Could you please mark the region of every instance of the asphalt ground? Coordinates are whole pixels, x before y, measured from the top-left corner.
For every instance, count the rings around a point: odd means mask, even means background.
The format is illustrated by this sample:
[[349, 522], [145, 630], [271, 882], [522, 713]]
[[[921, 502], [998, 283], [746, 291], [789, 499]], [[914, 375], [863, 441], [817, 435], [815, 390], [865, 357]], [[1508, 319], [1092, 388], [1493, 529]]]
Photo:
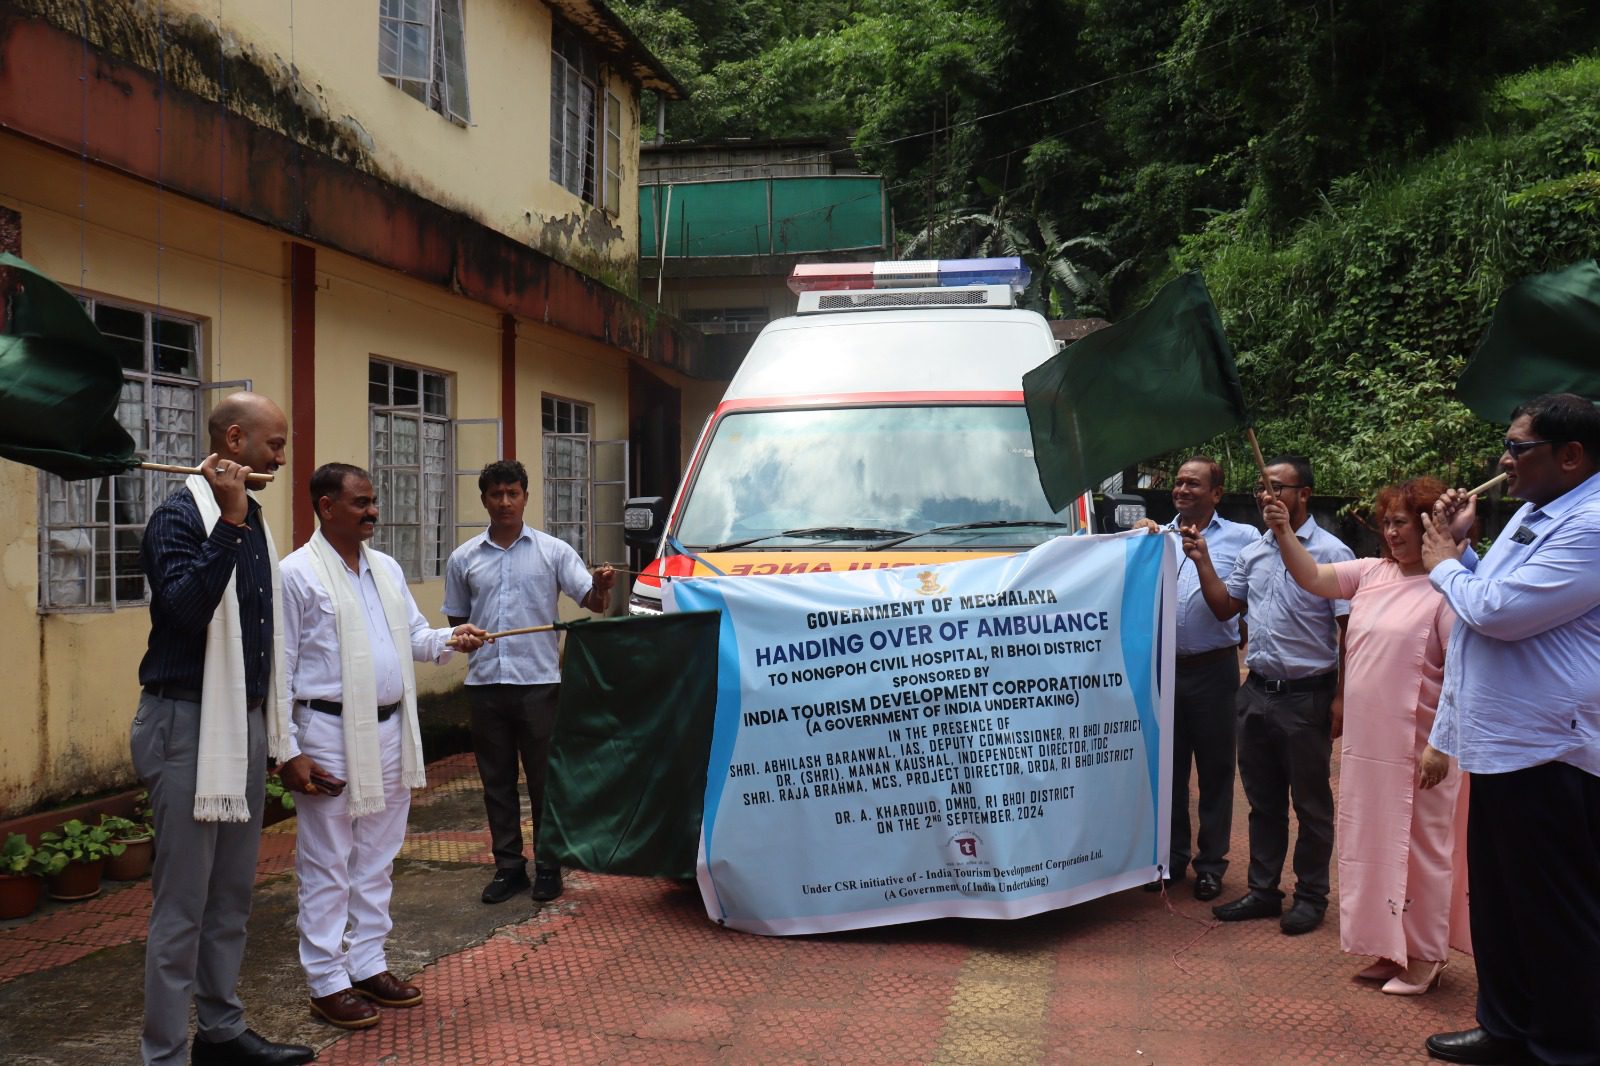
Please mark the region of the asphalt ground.
[[[324, 1064], [695, 1063], [1203, 1064], [1423, 1063], [1426, 1034], [1472, 1026], [1476, 983], [1471, 958], [1453, 955], [1438, 991], [1419, 997], [1390, 997], [1351, 976], [1368, 961], [1339, 952], [1335, 901], [1323, 926], [1301, 937], [1284, 936], [1272, 920], [1219, 925], [1183, 882], [1164, 895], [1135, 890], [1018, 921], [944, 920], [822, 936], [768, 938], [725, 930], [707, 919], [697, 892], [672, 882], [568, 872], [564, 897], [543, 906], [523, 897], [492, 907], [477, 898], [493, 867], [472, 757], [455, 755], [429, 765], [430, 787], [415, 796], [408, 839], [396, 866], [390, 968], [421, 985], [427, 998], [416, 1008], [386, 1010], [378, 1027], [348, 1034], [310, 1017], [296, 953], [293, 819], [265, 832], [241, 992], [252, 1027], [274, 1039], [311, 1043]], [[142, 1003], [142, 960], [150, 891], [146, 882], [107, 883], [99, 899], [75, 904], [48, 903], [29, 919], [0, 923], [0, 1062], [22, 1066], [96, 1066], [136, 1062]], [[1244, 892], [1245, 802], [1239, 794], [1224, 902]]]

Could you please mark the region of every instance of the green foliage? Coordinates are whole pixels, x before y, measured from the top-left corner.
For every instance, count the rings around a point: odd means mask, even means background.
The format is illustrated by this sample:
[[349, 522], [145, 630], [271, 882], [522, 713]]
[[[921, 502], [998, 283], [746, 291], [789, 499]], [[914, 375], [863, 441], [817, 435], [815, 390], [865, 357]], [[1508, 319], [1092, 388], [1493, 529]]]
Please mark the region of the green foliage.
[[295, 799], [293, 794], [287, 790], [277, 774], [269, 774], [266, 779], [266, 797], [269, 802], [275, 801], [285, 810], [295, 810]]
[[125, 849], [124, 845], [113, 840], [110, 831], [102, 826], [90, 826], [78, 819], [71, 819], [61, 825], [58, 831], [50, 831], [40, 834], [40, 844], [37, 851], [52, 856], [64, 856], [64, 864], [74, 862], [87, 863], [122, 854]]
[[147, 839], [153, 834], [150, 827], [143, 822], [104, 813], [101, 818], [100, 827], [106, 830], [114, 841], [125, 842]]
[[0, 873], [15, 875], [31, 874], [48, 877], [60, 872], [68, 862], [66, 856], [33, 848], [22, 834], [7, 834], [4, 844], [0, 849]]
[[[1183, 241], [1174, 269], [1201, 267], [1224, 318], [1265, 451], [1300, 451], [1313, 458], [1320, 489], [1367, 498], [1385, 482], [1430, 473], [1458, 485], [1476, 480], [1498, 456], [1501, 426], [1483, 425], [1451, 398], [1452, 385], [1485, 329], [1498, 294], [1515, 279], [1563, 266], [1600, 250], [1600, 173], [1593, 165], [1600, 139], [1600, 59], [1588, 59], [1506, 81], [1488, 102], [1488, 131], [1406, 166], [1346, 177], [1332, 185], [1318, 214], [1278, 240], [1249, 224], [1247, 207], [1215, 217], [1200, 233]], [[1235, 463], [1229, 485], [1243, 488], [1256, 476], [1248, 465]]]

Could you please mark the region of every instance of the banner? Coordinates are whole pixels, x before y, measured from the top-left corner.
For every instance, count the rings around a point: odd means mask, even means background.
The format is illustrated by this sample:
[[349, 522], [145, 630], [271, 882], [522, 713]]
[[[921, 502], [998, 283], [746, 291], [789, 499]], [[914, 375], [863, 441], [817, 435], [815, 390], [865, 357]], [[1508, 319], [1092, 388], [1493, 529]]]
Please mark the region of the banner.
[[666, 587], [668, 610], [719, 610], [718, 688], [697, 871], [709, 917], [738, 930], [780, 935], [822, 932], [952, 916], [1016, 919], [1152, 881], [1168, 852], [1175, 571], [1173, 538], [1135, 534], [1055, 538], [1025, 554], [886, 570], [674, 581]]

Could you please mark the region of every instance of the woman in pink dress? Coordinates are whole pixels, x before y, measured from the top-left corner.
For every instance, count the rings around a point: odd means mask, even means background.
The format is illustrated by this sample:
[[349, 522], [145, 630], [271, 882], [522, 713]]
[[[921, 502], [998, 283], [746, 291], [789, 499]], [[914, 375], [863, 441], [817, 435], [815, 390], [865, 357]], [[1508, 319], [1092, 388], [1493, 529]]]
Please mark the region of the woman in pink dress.
[[1467, 784], [1450, 760], [1428, 744], [1442, 681], [1444, 655], [1454, 617], [1421, 565], [1421, 514], [1430, 510], [1447, 488], [1434, 478], [1419, 478], [1381, 490], [1374, 510], [1384, 545], [1382, 558], [1319, 565], [1289, 530], [1287, 510], [1275, 502], [1263, 510], [1290, 573], [1302, 587], [1321, 596], [1352, 601], [1345, 646], [1344, 725], [1337, 824], [1341, 946], [1347, 953], [1377, 957], [1355, 977], [1382, 982], [1385, 993], [1415, 995], [1436, 987], [1452, 946], [1471, 953], [1466, 907], [1465, 838]]

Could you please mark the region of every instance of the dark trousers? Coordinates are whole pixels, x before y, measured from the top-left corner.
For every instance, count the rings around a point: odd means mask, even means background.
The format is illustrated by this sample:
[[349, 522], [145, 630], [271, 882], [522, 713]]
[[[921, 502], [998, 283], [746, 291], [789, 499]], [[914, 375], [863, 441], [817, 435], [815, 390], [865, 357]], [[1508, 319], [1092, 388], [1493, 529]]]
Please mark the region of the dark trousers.
[[[1234, 649], [1228, 648], [1224, 654], [1186, 666], [1180, 659], [1175, 673], [1170, 870], [1173, 877], [1184, 874], [1192, 856], [1196, 873], [1224, 874], [1231, 832], [1235, 766], [1234, 699], [1239, 686], [1239, 668]], [[1198, 778], [1198, 833], [1192, 853], [1189, 790], [1191, 760]]]
[[469, 700], [471, 736], [481, 782], [496, 869], [519, 869], [525, 866], [518, 791], [519, 769], [525, 774], [535, 834], [540, 823], [548, 758], [556, 719], [558, 684], [508, 685], [466, 685]]
[[1468, 827], [1468, 864], [1472, 932], [1479, 986], [1477, 1013], [1478, 1023], [1495, 1036], [1524, 1041], [1539, 1061], [1567, 1066], [1600, 1064], [1600, 778], [1564, 763], [1553, 762], [1509, 773], [1472, 775]]
[[1309, 692], [1270, 694], [1247, 681], [1237, 692], [1238, 771], [1250, 809], [1248, 818], [1250, 851], [1249, 888], [1257, 896], [1281, 900], [1284, 894], [1279, 887], [1288, 846], [1289, 812], [1291, 801], [1299, 824], [1293, 861], [1296, 883], [1294, 895], [1320, 909], [1326, 909], [1333, 847], [1333, 802], [1330, 779], [1332, 687]]

